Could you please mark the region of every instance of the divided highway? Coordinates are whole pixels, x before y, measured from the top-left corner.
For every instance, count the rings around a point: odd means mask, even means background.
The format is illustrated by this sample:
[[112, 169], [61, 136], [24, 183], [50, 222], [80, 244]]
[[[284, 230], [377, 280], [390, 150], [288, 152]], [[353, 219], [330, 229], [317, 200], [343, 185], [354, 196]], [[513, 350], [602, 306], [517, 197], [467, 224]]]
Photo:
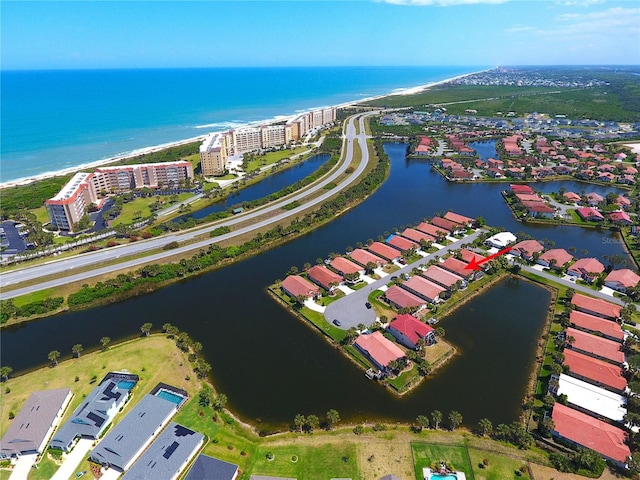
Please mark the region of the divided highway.
[[[91, 277], [156, 262], [163, 258], [203, 248], [211, 244], [223, 241], [281, 221], [289, 217], [294, 217], [310, 207], [321, 203], [350, 186], [362, 174], [370, 160], [366, 140], [364, 118], [378, 112], [354, 115], [348, 119], [343, 142], [344, 157], [332, 173], [318, 181], [304, 191], [290, 195], [263, 207], [208, 226], [124, 245], [94, 252], [86, 253], [60, 260], [55, 260], [39, 265], [16, 270], [0, 274], [1, 299], [6, 299], [41, 290], [71, 283], [79, 283]], [[125, 258], [161, 248], [171, 242], [188, 242], [221, 226], [229, 227], [261, 217], [270, 212], [280, 211], [282, 207], [295, 201], [301, 202], [301, 206], [286, 211], [223, 235], [192, 243], [170, 250], [129, 260]], [[355, 143], [359, 145], [362, 159], [353, 173], [335, 187], [312, 199], [307, 199], [310, 195], [323, 190], [326, 185], [337, 180], [349, 166], [353, 159]], [[7, 286], [35, 281], [33, 285], [6, 291]], [[62, 277], [42, 282], [36, 281], [52, 275], [63, 275]], [[116, 264], [105, 266], [99, 265], [120, 258], [124, 260]], [[74, 274], [74, 270], [85, 269], [92, 266], [96, 267], [83, 272]]]

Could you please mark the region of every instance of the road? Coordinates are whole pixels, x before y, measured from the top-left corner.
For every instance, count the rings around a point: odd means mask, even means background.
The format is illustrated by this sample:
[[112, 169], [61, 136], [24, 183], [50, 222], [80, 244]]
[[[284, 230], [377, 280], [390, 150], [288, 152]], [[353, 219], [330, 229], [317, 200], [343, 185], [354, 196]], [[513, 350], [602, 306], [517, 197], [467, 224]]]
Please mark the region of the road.
[[[163, 258], [204, 248], [211, 244], [221, 242], [279, 222], [289, 217], [294, 217], [310, 207], [320, 204], [353, 184], [364, 171], [369, 160], [364, 123], [364, 118], [377, 112], [371, 112], [351, 117], [347, 122], [343, 140], [344, 159], [329, 175], [317, 181], [304, 191], [290, 195], [268, 205], [231, 218], [206, 227], [197, 228], [156, 238], [118, 246], [94, 252], [85, 253], [66, 259], [49, 261], [43, 264], [0, 274], [0, 288], [40, 279], [47, 276], [65, 274], [62, 278], [39, 282], [30, 286], [2, 292], [0, 298], [7, 299], [48, 288], [52, 288], [70, 283], [78, 283], [91, 277], [156, 262]], [[189, 242], [222, 226], [232, 227], [275, 211], [282, 212], [264, 220], [257, 221], [249, 226], [235, 230], [229, 233], [151, 255], [125, 261], [125, 258], [158, 249], [172, 242]], [[352, 161], [356, 141], [360, 146], [362, 158], [354, 172], [335, 187], [314, 198], [305, 201], [306, 197], [323, 190], [325, 186], [343, 176]], [[282, 210], [282, 206], [298, 200], [302, 205], [291, 210]], [[99, 264], [112, 261], [120, 258], [124, 261], [113, 265], [98, 267]], [[85, 269], [92, 266], [97, 267], [81, 273], [74, 274], [73, 270]], [[359, 134], [356, 130], [356, 122], [359, 122]]]
[[[369, 327], [376, 319], [376, 315], [374, 309], [367, 309], [366, 304], [369, 294], [373, 291], [385, 285], [389, 282], [389, 277], [384, 277], [368, 285], [368, 286], [355, 291], [336, 301], [329, 304], [324, 312], [327, 322], [332, 323], [335, 318], [342, 324], [339, 328], [348, 329], [362, 323]], [[439, 250], [403, 267], [392, 274], [397, 277], [403, 273], [411, 274], [412, 269], [429, 262], [437, 256], [441, 257], [450, 251], [460, 249], [463, 244], [472, 243], [483, 230], [479, 230], [459, 240], [455, 241]]]

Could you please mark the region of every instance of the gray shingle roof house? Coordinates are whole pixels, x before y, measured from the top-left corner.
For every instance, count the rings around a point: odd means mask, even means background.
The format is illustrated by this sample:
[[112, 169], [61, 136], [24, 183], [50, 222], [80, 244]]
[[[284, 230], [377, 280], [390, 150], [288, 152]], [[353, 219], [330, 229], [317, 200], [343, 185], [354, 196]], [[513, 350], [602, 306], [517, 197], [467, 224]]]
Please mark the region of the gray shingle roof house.
[[212, 479], [219, 480], [234, 480], [237, 478], [239, 471], [237, 465], [202, 454], [200, 454], [189, 471], [184, 480], [208, 480]]
[[97, 439], [108, 426], [129, 397], [130, 392], [140, 378], [136, 375], [120, 372], [109, 372], [97, 387], [95, 387], [73, 413], [71, 417], [54, 435], [49, 445], [53, 448], [65, 451], [70, 450], [76, 438], [80, 437]]
[[204, 442], [204, 435], [194, 431], [172, 421], [122, 478], [122, 480], [175, 479], [179, 476]]
[[46, 443], [73, 396], [69, 388], [33, 392], [26, 401], [0, 442], [0, 460], [24, 454], [40, 453], [46, 448]]
[[147, 394], [139, 401], [120, 423], [113, 428], [92, 451], [90, 455], [91, 460], [104, 466], [114, 468], [120, 471], [125, 471], [131, 466], [138, 456], [151, 442], [167, 423], [177, 410], [177, 404], [168, 400], [149, 394]]

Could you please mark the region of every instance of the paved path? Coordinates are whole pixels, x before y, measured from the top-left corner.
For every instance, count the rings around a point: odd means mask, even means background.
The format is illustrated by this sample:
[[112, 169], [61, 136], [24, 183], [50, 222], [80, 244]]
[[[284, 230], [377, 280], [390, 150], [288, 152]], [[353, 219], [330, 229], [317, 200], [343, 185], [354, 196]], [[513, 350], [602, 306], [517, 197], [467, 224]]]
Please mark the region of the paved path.
[[[67, 274], [63, 277], [2, 293], [1, 298], [6, 299], [29, 293], [70, 283], [82, 283], [89, 278], [147, 264], [154, 263], [166, 257], [199, 250], [212, 244], [224, 241], [281, 221], [289, 217], [293, 218], [312, 206], [320, 204], [353, 184], [364, 171], [369, 161], [369, 155], [366, 141], [368, 137], [365, 133], [364, 119], [376, 112], [352, 116], [346, 124], [343, 147], [346, 152], [344, 160], [329, 175], [317, 181], [304, 191], [293, 194], [265, 206], [203, 228], [198, 228], [153, 239], [126, 244], [96, 252], [82, 254], [62, 260], [55, 260], [39, 265], [0, 274], [0, 287], [38, 279], [51, 275]], [[134, 255], [161, 248], [171, 242], [183, 242], [190, 241], [222, 226], [232, 226], [264, 215], [270, 212], [278, 212], [276, 215], [223, 235], [192, 243], [181, 247], [103, 267], [96, 268], [74, 275], [72, 270], [84, 268], [119, 258]], [[353, 173], [331, 190], [324, 190], [325, 186], [343, 176], [345, 171], [350, 165], [353, 158], [355, 143], [359, 143], [362, 159]], [[283, 205], [300, 200], [301, 206], [290, 210], [282, 210]], [[310, 195], [316, 192], [325, 192], [315, 198], [304, 200]], [[356, 122], [359, 122], [360, 133], [356, 133]]]
[[[326, 319], [330, 324], [335, 319], [339, 320], [341, 324], [340, 328], [344, 329], [348, 329], [362, 323], [369, 326], [376, 321], [376, 314], [374, 308], [368, 309], [365, 304], [371, 292], [385, 286], [390, 281], [386, 278], [382, 278], [328, 305], [324, 313]], [[483, 230], [479, 230], [459, 240], [457, 240], [449, 245], [410, 264], [404, 266], [400, 269], [391, 275], [398, 276], [404, 273], [410, 274], [413, 268], [427, 263], [434, 258], [443, 256], [450, 251], [459, 249], [464, 244], [473, 242]]]
[[9, 480], [26, 480], [37, 458], [37, 454], [32, 454], [28, 455], [23, 455], [17, 459], [12, 472], [10, 476], [9, 475]]
[[66, 455], [66, 457], [60, 467], [53, 476], [51, 480], [67, 480], [71, 478], [75, 478], [76, 469], [81, 462], [91, 449], [94, 440], [90, 439], [80, 439], [70, 453]]

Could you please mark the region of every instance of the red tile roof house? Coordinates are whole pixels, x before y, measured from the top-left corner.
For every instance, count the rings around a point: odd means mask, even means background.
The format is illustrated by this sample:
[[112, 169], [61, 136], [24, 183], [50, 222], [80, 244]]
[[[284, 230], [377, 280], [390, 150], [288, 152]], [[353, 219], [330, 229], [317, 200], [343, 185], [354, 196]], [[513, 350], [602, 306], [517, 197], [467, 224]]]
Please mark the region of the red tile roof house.
[[604, 265], [594, 258], [584, 258], [578, 260], [567, 269], [567, 273], [570, 275], [582, 278], [585, 282], [592, 283], [597, 276], [605, 270]]
[[541, 218], [553, 218], [556, 212], [555, 209], [545, 204], [539, 204], [528, 207], [527, 212], [530, 217]]
[[295, 299], [301, 296], [308, 298], [316, 298], [320, 296], [320, 291], [318, 287], [302, 277], [297, 275], [289, 275], [282, 281], [281, 288], [286, 294]]
[[616, 321], [620, 318], [621, 306], [608, 302], [607, 301], [586, 296], [579, 293], [575, 293], [572, 298], [571, 302], [577, 310], [607, 319]]
[[524, 178], [525, 174], [523, 168], [511, 167], [513, 168], [510, 168], [506, 169], [507, 175], [508, 176], [515, 178]]
[[636, 273], [629, 269], [621, 269], [617, 270], [614, 270], [609, 273], [605, 279], [605, 286], [624, 293], [628, 290], [634, 289], [640, 280], [640, 277]]
[[565, 359], [563, 363], [569, 367], [569, 375], [617, 393], [624, 393], [627, 388], [627, 381], [623, 375], [623, 369], [620, 367], [566, 348], [564, 351]]
[[[595, 335], [588, 333], [570, 327], [566, 329], [566, 336], [568, 348], [618, 365], [622, 365], [626, 359], [620, 343]], [[573, 344], [569, 340], [572, 336], [574, 340]]]
[[549, 267], [557, 269], [561, 269], [573, 260], [573, 256], [563, 249], [551, 249], [545, 252], [538, 258], [537, 263], [546, 267]]
[[530, 194], [534, 194], [534, 189], [528, 185], [516, 184], [510, 184], [510, 189], [515, 193]]
[[554, 430], [551, 434], [555, 437], [560, 437], [579, 446], [594, 450], [621, 467], [625, 467], [627, 458], [631, 455], [630, 449], [625, 443], [628, 439], [625, 431], [588, 415], [556, 402], [551, 417], [554, 423]]
[[609, 219], [614, 223], [624, 225], [631, 225], [633, 224], [633, 220], [631, 218], [627, 213], [622, 211], [617, 211], [619, 212], [611, 212], [609, 215]]
[[400, 360], [406, 356], [403, 350], [395, 344], [386, 338], [378, 331], [368, 335], [361, 335], [354, 341], [354, 346], [382, 372], [387, 373], [389, 363], [394, 360]]
[[604, 201], [604, 198], [600, 195], [594, 192], [585, 195], [586, 200], [588, 205], [591, 206], [595, 206], [599, 204]]
[[418, 307], [419, 310], [426, 306], [426, 301], [404, 289], [394, 284], [393, 286], [389, 287], [385, 293], [385, 297], [389, 303], [399, 309], [406, 308]]
[[451, 292], [456, 290], [459, 288], [466, 288], [467, 284], [466, 280], [446, 270], [434, 265], [430, 265], [423, 273], [419, 274], [428, 280], [441, 286]]
[[564, 192], [563, 197], [569, 201], [574, 203], [578, 203], [582, 200], [580, 196], [574, 192]]
[[343, 276], [349, 274], [357, 273], [360, 274], [365, 272], [365, 268], [353, 262], [346, 258], [342, 257], [335, 257], [330, 263], [331, 267]]
[[406, 281], [402, 282], [401, 287], [418, 296], [419, 297], [424, 299], [429, 302], [435, 303], [439, 301], [442, 293], [446, 291], [445, 289], [438, 285], [429, 281], [421, 276], [413, 276]]
[[575, 310], [572, 310], [570, 314], [570, 322], [578, 329], [583, 330], [589, 333], [597, 332], [606, 338], [617, 342], [622, 343], [624, 339], [624, 333], [622, 330], [620, 325], [615, 321], [606, 319]]
[[307, 274], [312, 281], [331, 293], [343, 280], [343, 277], [332, 271], [322, 265], [315, 265], [308, 270]]
[[487, 171], [487, 175], [493, 178], [504, 178], [504, 175], [502, 170], [495, 168], [489, 168]]
[[387, 263], [387, 262], [381, 258], [363, 249], [354, 249], [349, 255], [351, 259], [365, 267], [369, 263], [375, 263], [378, 267]]
[[431, 224], [426, 222], [422, 222], [415, 228], [422, 232], [432, 236], [437, 239], [443, 238], [447, 236], [448, 232], [446, 230], [437, 227]]
[[504, 162], [501, 160], [494, 159], [490, 157], [487, 161], [489, 168], [493, 168], [501, 170], [504, 168]]
[[575, 210], [581, 218], [585, 221], [603, 221], [604, 217], [599, 211], [591, 207], [583, 207]]
[[452, 233], [460, 233], [464, 232], [464, 228], [460, 225], [454, 222], [441, 217], [436, 217], [431, 218], [431, 223], [437, 227], [448, 231]]
[[389, 261], [397, 260], [401, 257], [401, 253], [399, 250], [380, 242], [374, 242], [366, 248], [369, 250], [369, 251]]
[[612, 182], [615, 180], [615, 176], [611, 173], [607, 172], [602, 172], [598, 174], [596, 179], [603, 182]]
[[420, 231], [411, 228], [407, 228], [402, 232], [402, 236], [409, 239], [422, 245], [425, 241], [429, 245], [435, 241], [435, 237]]
[[630, 209], [632, 205], [632, 202], [627, 198], [623, 196], [619, 195], [618, 196], [615, 202], [618, 205], [622, 208], [626, 210]]
[[466, 227], [471, 227], [475, 223], [475, 219], [458, 214], [454, 212], [449, 211], [444, 215], [444, 219], [448, 220], [457, 224], [462, 225]]
[[512, 249], [510, 253], [517, 255], [526, 260], [531, 261], [533, 258], [535, 253], [538, 253], [544, 251], [544, 246], [535, 240], [531, 239], [532, 240], [524, 240], [515, 244]]
[[436, 343], [435, 330], [430, 326], [423, 323], [411, 315], [407, 314], [397, 315], [395, 320], [391, 322], [386, 330], [393, 335], [399, 343], [410, 349], [418, 350], [418, 342], [422, 338], [427, 346], [432, 345]]
[[420, 248], [420, 244], [407, 239], [399, 235], [392, 235], [387, 239], [386, 243], [402, 251], [403, 252], [411, 250], [417, 250]]
[[438, 265], [439, 267], [455, 274], [469, 281], [475, 279], [474, 275], [475, 271], [471, 269], [467, 269], [468, 263], [457, 259], [453, 257], [447, 257], [443, 262]]

